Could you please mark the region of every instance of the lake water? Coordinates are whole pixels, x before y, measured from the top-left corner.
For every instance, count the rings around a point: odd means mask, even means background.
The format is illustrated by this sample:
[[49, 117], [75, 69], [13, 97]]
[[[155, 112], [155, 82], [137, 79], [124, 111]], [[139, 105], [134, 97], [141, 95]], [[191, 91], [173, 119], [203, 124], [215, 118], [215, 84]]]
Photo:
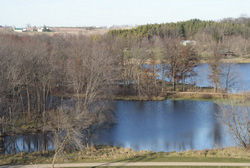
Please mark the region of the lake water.
[[[231, 88], [231, 92], [236, 93], [248, 91], [250, 91], [250, 65], [249, 63], [245, 63], [239, 64], [234, 63], [232, 66], [231, 71], [236, 81], [237, 81], [235, 85]], [[195, 69], [196, 74], [197, 72], [197, 76], [194, 77], [190, 79], [190, 78], [185, 81], [188, 83], [195, 84], [196, 86], [205, 87], [213, 87], [213, 83], [208, 79], [209, 75], [211, 75], [211, 71], [209, 65], [205, 63], [201, 63], [203, 64], [199, 64]], [[160, 80], [162, 75], [161, 65], [157, 65], [157, 66], [160, 70], [158, 79], [159, 78]], [[149, 67], [149, 65], [145, 66], [148, 67]]]
[[[239, 92], [250, 91], [250, 64], [248, 63], [244, 63], [240, 64], [232, 64], [232, 70], [233, 75], [237, 81], [236, 85], [232, 87], [232, 92]], [[209, 65], [204, 63], [205, 64], [199, 64], [199, 65], [195, 70], [197, 73], [199, 75], [192, 80], [196, 80], [197, 85], [202, 87], [203, 86], [213, 86], [213, 84], [208, 80], [208, 76], [211, 74], [210, 70]]]
[[[117, 101], [116, 106], [117, 123], [106, 129], [99, 130], [97, 133], [98, 137], [93, 140], [95, 144], [110, 145], [129, 147], [136, 150], [169, 151], [180, 151], [193, 149], [197, 150], [221, 147], [235, 146], [225, 127], [220, 124], [216, 119], [216, 115], [219, 111], [218, 107], [215, 103], [207, 101], [196, 101], [182, 100], [180, 101], [166, 100], [164, 101], [147, 101], [143, 102], [139, 101]], [[30, 152], [44, 149], [45, 146], [48, 150], [53, 150], [53, 145], [49, 139], [44, 137], [41, 135], [28, 135], [24, 136], [20, 136], [14, 139], [8, 136], [5, 142], [6, 149], [6, 153], [18, 152], [23, 151]]]
[[166, 100], [164, 101], [149, 101], [145, 102], [135, 101], [117, 101], [117, 116], [118, 120], [117, 124], [108, 129], [99, 131], [99, 138], [97, 141], [98, 144], [102, 144], [129, 147], [138, 150], [167, 151], [180, 151], [193, 149], [197, 150], [204, 149], [209, 149], [219, 147], [235, 146], [225, 127], [218, 122], [216, 118], [219, 108], [215, 103], [206, 101], [196, 101], [182, 100], [180, 101]]
[[4, 153], [8, 153], [8, 154], [12, 153], [27, 152], [31, 152], [47, 150], [53, 150], [53, 144], [49, 136], [47, 135], [43, 136], [42, 134], [30, 134], [26, 135], [8, 136], [4, 138]]

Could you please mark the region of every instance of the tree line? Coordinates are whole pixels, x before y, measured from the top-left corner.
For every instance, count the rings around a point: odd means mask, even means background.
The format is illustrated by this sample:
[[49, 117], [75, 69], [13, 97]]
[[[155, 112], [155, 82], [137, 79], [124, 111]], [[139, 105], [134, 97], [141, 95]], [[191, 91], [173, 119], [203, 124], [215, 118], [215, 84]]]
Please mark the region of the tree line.
[[164, 37], [175, 37], [190, 38], [196, 34], [200, 31], [205, 31], [209, 33], [214, 36], [215, 40], [221, 38], [221, 36], [242, 35], [247, 38], [250, 36], [250, 20], [249, 18], [241, 17], [242, 18], [231, 19], [233, 18], [229, 18], [221, 19], [223, 20], [217, 22], [215, 21], [204, 21], [197, 19], [193, 19], [186, 21], [184, 21], [173, 23], [151, 24], [143, 25], [130, 29], [119, 29], [111, 30], [109, 33], [113, 35], [119, 35], [125, 37], [132, 35], [142, 37], [152, 38], [155, 35], [163, 38]]
[[182, 40], [191, 39], [197, 41], [197, 46], [199, 53], [205, 56], [211, 54], [210, 45], [211, 40], [221, 44], [221, 50], [230, 50], [236, 53], [237, 56], [241, 56], [249, 57], [250, 50], [249, 46], [250, 28], [250, 18], [246, 17], [241, 17], [236, 19], [230, 18], [226, 18], [219, 21], [204, 21], [197, 19], [192, 19], [188, 21], [184, 21], [175, 23], [171, 23], [153, 24], [142, 25], [132, 29], [110, 30], [109, 33], [114, 36], [118, 36], [128, 39], [132, 37], [135, 37], [140, 40], [144, 38], [151, 39], [155, 37], [166, 38], [181, 38]]

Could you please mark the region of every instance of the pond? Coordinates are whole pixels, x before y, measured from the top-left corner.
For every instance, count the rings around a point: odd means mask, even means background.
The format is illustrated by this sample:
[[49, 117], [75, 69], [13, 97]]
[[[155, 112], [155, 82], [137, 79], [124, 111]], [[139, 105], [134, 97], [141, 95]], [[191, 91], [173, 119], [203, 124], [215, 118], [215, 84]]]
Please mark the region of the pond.
[[[232, 88], [231, 92], [239, 92], [250, 91], [250, 74], [249, 76], [250, 68], [250, 64], [248, 63], [244, 63], [238, 64], [234, 63], [233, 65], [232, 63], [232, 67], [231, 71], [233, 75], [232, 75], [235, 79], [237, 82]], [[197, 85], [202, 87], [205, 86], [213, 86], [212, 82], [208, 80], [208, 76], [211, 74], [210, 70], [209, 65], [204, 63], [205, 64], [199, 64], [199, 66], [194, 70], [196, 71], [198, 75], [195, 78]]]
[[[231, 76], [235, 79], [233, 80], [237, 81], [235, 85], [231, 87], [231, 92], [235, 93], [238, 92], [250, 91], [250, 74], [249, 76], [250, 68], [250, 63], [238, 63], [240, 64], [233, 63], [231, 69]], [[198, 65], [194, 70], [197, 74], [197, 76], [187, 79], [186, 82], [187, 83], [195, 84], [196, 86], [203, 87], [213, 87], [213, 83], [209, 79], [209, 75], [211, 75], [211, 71], [209, 65], [205, 63], [202, 63]], [[160, 70], [158, 78], [161, 79], [162, 79], [162, 67], [159, 63], [157, 66]], [[226, 67], [227, 64], [225, 63], [226, 64], [222, 64], [222, 66]], [[224, 85], [225, 82], [222, 81], [222, 85]], [[150, 67], [150, 65], [148, 65], [144, 67]], [[167, 79], [168, 81], [171, 79]]]
[[226, 147], [235, 145], [230, 137], [226, 128], [219, 123], [216, 118], [219, 111], [218, 105], [212, 102], [206, 101], [195, 101], [183, 100], [179, 101], [169, 100], [163, 101], [149, 101], [145, 102], [135, 101], [117, 101], [117, 116], [118, 120], [117, 124], [108, 129], [99, 131], [98, 134], [100, 138], [95, 142], [98, 144], [102, 144], [127, 147], [137, 150], [168, 151], [180, 151], [193, 149], [198, 150]]
[[9, 154], [13, 153], [26, 152], [31, 152], [47, 150], [53, 150], [53, 144], [49, 136], [48, 135], [38, 134], [27, 134], [29, 135], [24, 135], [8, 136], [4, 137], [4, 153]]
[[[96, 134], [99, 135], [93, 141], [94, 144], [109, 145], [128, 147], [137, 150], [168, 151], [181, 151], [193, 149], [197, 150], [217, 148], [232, 146], [236, 145], [232, 140], [225, 127], [220, 124], [216, 119], [216, 116], [219, 112], [219, 108], [215, 103], [207, 101], [199, 101], [181, 100], [179, 101], [169, 100], [163, 101], [116, 101], [116, 107], [117, 123], [108, 128], [99, 130]], [[15, 139], [10, 137], [6, 137], [5, 142], [6, 149], [5, 153], [10, 153], [23, 151], [30, 152], [45, 149], [53, 150], [53, 145], [49, 138], [41, 135], [28, 135], [24, 136], [20, 136]]]

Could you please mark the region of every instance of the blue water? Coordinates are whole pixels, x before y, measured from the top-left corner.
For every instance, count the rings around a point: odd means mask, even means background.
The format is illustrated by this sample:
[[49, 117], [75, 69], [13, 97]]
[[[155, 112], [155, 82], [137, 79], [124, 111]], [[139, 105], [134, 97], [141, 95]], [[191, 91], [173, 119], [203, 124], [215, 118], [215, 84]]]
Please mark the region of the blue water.
[[104, 129], [99, 132], [99, 139], [95, 140], [99, 144], [113, 145], [118, 146], [129, 147], [138, 150], [167, 151], [180, 151], [193, 149], [197, 150], [204, 149], [208, 149], [220, 147], [234, 146], [235, 145], [225, 127], [218, 122], [216, 118], [219, 108], [215, 103], [206, 101], [191, 101], [185, 100], [179, 101], [168, 100], [164, 101], [149, 101], [145, 102], [133, 101], [117, 101], [117, 116], [118, 120], [117, 124], [108, 129]]
[[[94, 144], [119, 146], [131, 148], [135, 150], [168, 151], [181, 151], [194, 149], [195, 150], [218, 148], [232, 146], [236, 146], [228, 131], [217, 119], [217, 115], [220, 111], [216, 103], [205, 101], [195, 101], [183, 100], [179, 101], [169, 100], [163, 101], [117, 101], [115, 114], [117, 118], [117, 122], [108, 128], [102, 129], [96, 132], [96, 136], [93, 140]], [[46, 149], [53, 150], [53, 144], [49, 136], [44, 137], [40, 134], [33, 134], [29, 135], [10, 136], [5, 138], [5, 153], [27, 152], [40, 151]]]
[[24, 135], [8, 136], [4, 138], [4, 143], [5, 153], [12, 153], [27, 152], [31, 152], [47, 150], [52, 150], [54, 149], [52, 139], [48, 136], [50, 135], [34, 134], [27, 134], [29, 135]]
[[[236, 82], [234, 86], [232, 86], [230, 91], [234, 93], [244, 92], [246, 91], [250, 91], [250, 65], [249, 63], [239, 64], [234, 63], [232, 66], [231, 70], [232, 74], [233, 77]], [[211, 75], [211, 70], [208, 64], [204, 63], [202, 63], [198, 65], [194, 70], [197, 74], [198, 75], [191, 78], [189, 78], [184, 82], [191, 84], [195, 84], [196, 86], [203, 87], [212, 87], [214, 86], [211, 80], [209, 80], [209, 75]], [[160, 64], [159, 64], [155, 66], [157, 67], [155, 68], [159, 69], [158, 74], [158, 79], [162, 79], [162, 68]], [[225, 80], [221, 80], [222, 86], [224, 89], [225, 87]], [[150, 65], [145, 65], [145, 67], [149, 68], [152, 66]], [[223, 63], [222, 67], [224, 65], [224, 67], [227, 65]], [[169, 81], [171, 80], [167, 78], [166, 80]], [[222, 68], [223, 71], [223, 69], [225, 70], [226, 68]]]
[[[245, 63], [243, 64], [232, 64], [232, 76], [236, 79], [233, 79], [237, 81], [235, 85], [232, 87], [231, 92], [241, 92], [250, 91], [250, 65], [249, 63]], [[208, 81], [208, 77], [211, 73], [211, 71], [208, 64], [199, 64], [199, 66], [194, 70], [197, 72], [198, 76], [193, 79], [197, 81], [197, 86], [213, 86], [212, 82], [209, 79]], [[224, 83], [222, 80], [222, 84]]]

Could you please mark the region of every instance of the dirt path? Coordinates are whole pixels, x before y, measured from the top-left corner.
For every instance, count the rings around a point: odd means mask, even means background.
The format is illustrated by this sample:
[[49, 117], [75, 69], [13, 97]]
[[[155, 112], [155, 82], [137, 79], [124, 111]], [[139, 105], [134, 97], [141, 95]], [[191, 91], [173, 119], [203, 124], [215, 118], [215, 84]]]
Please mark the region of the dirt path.
[[[56, 164], [55, 167], [95, 167], [114, 166], [143, 166], [141, 167], [150, 166], [239, 166], [250, 167], [250, 163], [222, 163], [204, 162], [114, 162], [112, 163], [74, 163], [60, 164]], [[0, 168], [48, 168], [52, 166], [49, 164], [39, 164], [37, 165], [12, 165], [0, 166]]]

